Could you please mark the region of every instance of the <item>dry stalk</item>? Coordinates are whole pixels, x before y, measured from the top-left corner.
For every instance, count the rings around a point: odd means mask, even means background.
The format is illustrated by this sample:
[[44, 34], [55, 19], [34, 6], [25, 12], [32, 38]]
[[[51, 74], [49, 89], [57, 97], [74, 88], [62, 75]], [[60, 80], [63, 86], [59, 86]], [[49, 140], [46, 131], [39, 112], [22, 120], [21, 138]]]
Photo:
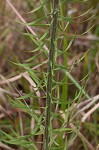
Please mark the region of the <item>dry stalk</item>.
[[[11, 83], [19, 79], [25, 75], [29, 73], [26, 71], [27, 72], [20, 73], [20, 74], [16, 76], [5, 80], [0, 82], [0, 85], [7, 84]], [[38, 65], [32, 68], [32, 69], [36, 69], [44, 64], [46, 64], [48, 60], [45, 60], [45, 61]]]
[[[93, 105], [99, 100], [99, 95], [96, 95], [95, 97], [91, 98], [89, 100], [86, 100], [87, 101], [81, 102], [80, 104], [78, 104], [76, 108], [78, 109], [77, 113], [73, 116], [73, 120], [78, 114], [80, 114], [85, 111], [86, 109], [90, 108]], [[95, 108], [94, 107], [92, 108], [92, 112], [94, 109], [96, 110], [98, 108], [98, 104], [96, 104]], [[86, 114], [84, 116], [85, 116]], [[83, 107], [82, 106], [83, 106]], [[82, 108], [81, 108], [82, 107]], [[88, 113], [89, 114], [89, 113]]]
[[4, 149], [5, 150], [16, 150], [8, 146], [1, 142], [0, 143], [0, 147]]
[[[7, 3], [13, 11], [17, 16], [24, 24], [26, 27], [30, 32], [31, 33], [35, 36], [37, 40], [38, 40], [38, 39], [37, 35], [31, 27], [27, 25], [27, 22], [25, 20], [19, 13], [10, 1], [11, 0], [6, 0]], [[46, 45], [44, 45], [44, 48], [47, 52], [48, 50], [48, 49]]]
[[[79, 137], [81, 138], [84, 143], [86, 143], [86, 144], [90, 150], [95, 150], [95, 149], [91, 144], [81, 132], [77, 129], [73, 123], [69, 123], [69, 125], [72, 129], [78, 136]], [[63, 111], [58, 112], [60, 113], [60, 114], [63, 118], [65, 121], [66, 115]]]
[[95, 110], [99, 108], [99, 103], [97, 104], [84, 115], [82, 119], [82, 122], [86, 122], [85, 121]]
[[95, 150], [95, 149], [91, 144], [80, 131], [78, 131], [76, 127], [75, 128], [74, 124], [71, 123], [69, 124], [70, 126], [77, 135], [81, 138], [84, 143], [86, 143], [86, 144], [89, 148], [91, 150]]

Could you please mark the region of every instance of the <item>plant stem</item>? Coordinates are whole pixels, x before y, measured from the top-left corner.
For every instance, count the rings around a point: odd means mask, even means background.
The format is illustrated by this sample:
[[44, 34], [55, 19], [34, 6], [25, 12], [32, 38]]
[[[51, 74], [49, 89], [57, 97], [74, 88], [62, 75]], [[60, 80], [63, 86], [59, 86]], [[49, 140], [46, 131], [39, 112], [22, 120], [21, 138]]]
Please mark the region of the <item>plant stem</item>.
[[53, 7], [52, 22], [50, 36], [50, 42], [49, 55], [48, 68], [48, 72], [47, 87], [47, 92], [46, 107], [46, 111], [45, 126], [45, 130], [44, 145], [44, 150], [48, 150], [49, 149], [50, 135], [50, 131], [49, 131], [51, 120], [52, 103], [52, 82], [54, 67], [54, 58], [55, 50], [55, 46], [54, 42], [55, 44], [56, 32], [57, 25], [58, 11], [58, 1], [60, 0], [53, 0]]
[[[62, 85], [62, 101], [61, 108], [64, 112], [66, 108], [66, 103], [68, 95], [68, 78], [69, 77], [65, 76], [63, 78], [63, 83], [66, 83]], [[65, 0], [60, 6], [60, 11], [61, 15], [66, 17], [67, 15], [67, 10], [66, 12], [67, 8]], [[63, 56], [63, 64], [67, 70], [67, 59], [68, 57], [67, 53], [64, 53]], [[67, 26], [65, 30], [65, 28], [66, 24], [62, 21], [61, 24], [64, 34], [67, 35], [68, 33], [68, 24]], [[67, 47], [68, 45], [68, 40], [66, 39], [67, 38], [63, 39], [63, 45], [62, 48], [64, 52]]]

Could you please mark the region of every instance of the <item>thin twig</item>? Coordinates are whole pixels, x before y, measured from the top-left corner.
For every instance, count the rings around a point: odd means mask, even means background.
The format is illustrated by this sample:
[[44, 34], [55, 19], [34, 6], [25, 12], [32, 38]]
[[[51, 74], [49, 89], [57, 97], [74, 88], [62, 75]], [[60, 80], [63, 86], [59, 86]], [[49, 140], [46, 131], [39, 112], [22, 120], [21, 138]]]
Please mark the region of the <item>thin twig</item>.
[[[87, 100], [83, 102], [82, 102], [79, 104], [78, 104], [76, 108], [79, 109], [81, 110], [78, 110], [76, 114], [74, 115], [72, 119], [73, 119], [79, 114], [89, 108], [94, 104], [95, 104], [95, 101], [96, 103], [99, 99], [99, 95], [96, 95], [95, 97], [88, 99], [88, 104], [87, 101]], [[81, 109], [80, 107], [84, 106], [83, 105], [85, 106]], [[85, 104], [87, 103], [87, 105]]]
[[87, 109], [96, 102], [99, 98], [99, 94], [95, 96], [94, 97], [87, 100], [83, 102], [82, 102], [79, 104], [77, 106], [78, 109], [84, 105], [88, 102], [89, 102], [88, 105], [87, 105], [84, 107], [83, 108], [85, 111], [85, 107]]
[[[88, 99], [92, 101], [90, 102], [84, 107], [77, 112], [77, 114], [83, 111], [84, 111], [90, 107], [96, 102], [99, 100], [99, 95], [96, 96], [90, 99]], [[80, 104], [80, 106], [81, 106], [81, 105]]]
[[99, 108], [99, 103], [97, 104], [84, 115], [82, 119], [82, 122], [86, 122], [85, 121], [95, 110]]
[[0, 147], [6, 150], [16, 150], [8, 146], [1, 142], [0, 143]]

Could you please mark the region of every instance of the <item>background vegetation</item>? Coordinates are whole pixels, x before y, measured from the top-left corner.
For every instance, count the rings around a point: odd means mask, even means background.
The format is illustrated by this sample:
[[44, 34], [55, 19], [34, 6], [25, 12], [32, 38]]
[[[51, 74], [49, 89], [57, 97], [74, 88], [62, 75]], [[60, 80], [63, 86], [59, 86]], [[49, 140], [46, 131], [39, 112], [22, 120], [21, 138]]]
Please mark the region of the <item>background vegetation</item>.
[[59, 0], [52, 0], [54, 1], [42, 0], [0, 0], [0, 149], [3, 150], [48, 150], [71, 150], [75, 149], [80, 150], [99, 150], [99, 18], [99, 4], [98, 0]]

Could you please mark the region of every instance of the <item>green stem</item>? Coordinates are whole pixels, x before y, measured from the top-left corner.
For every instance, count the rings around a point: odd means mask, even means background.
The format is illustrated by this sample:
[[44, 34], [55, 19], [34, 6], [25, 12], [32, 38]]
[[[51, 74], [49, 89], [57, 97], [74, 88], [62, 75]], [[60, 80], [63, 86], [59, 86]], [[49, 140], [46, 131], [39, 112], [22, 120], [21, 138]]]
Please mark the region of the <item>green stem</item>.
[[[67, 81], [68, 83], [68, 78], [69, 77], [65, 76], [63, 78], [63, 83], [64, 83], [66, 84], [63, 84], [62, 89], [62, 102], [61, 107], [64, 112], [66, 108], [66, 102], [68, 94], [68, 86]], [[62, 16], [66, 16], [66, 2], [63, 2], [60, 6], [60, 12]], [[65, 67], [66, 69], [67, 67], [67, 57], [68, 59], [67, 53], [64, 53], [63, 56], [63, 64]], [[63, 50], [64, 51], [65, 51], [68, 45], [68, 40], [65, 38], [63, 41], [63, 48], [62, 46]], [[66, 27], [65, 31], [64, 30], [65, 26], [66, 26], [64, 22], [62, 20], [61, 26], [62, 24], [63, 32], [65, 32], [65, 33], [63, 34], [67, 35], [68, 33], [68, 25], [67, 28]]]
[[[68, 81], [68, 77], [66, 75], [63, 80], [64, 81], [62, 82], [66, 84], [62, 84], [64, 85], [62, 87], [62, 106], [61, 107], [64, 112], [66, 108], [66, 104], [68, 93], [68, 83], [67, 85]], [[64, 61], [63, 64], [67, 70], [67, 57], [68, 57], [66, 53], [64, 53], [63, 57]], [[68, 45], [67, 39], [64, 39], [63, 44], [63, 45], [64, 51]]]
[[54, 64], [55, 46], [56, 30], [57, 26], [58, 10], [58, 4], [59, 0], [53, 0], [53, 7], [52, 22], [51, 28], [50, 39], [50, 43], [49, 54], [48, 69], [48, 73], [47, 88], [47, 93], [46, 106], [46, 110], [45, 125], [45, 130], [44, 145], [44, 150], [48, 150], [49, 149], [50, 135], [50, 131], [49, 131], [51, 120], [52, 104], [52, 80], [53, 76]]

